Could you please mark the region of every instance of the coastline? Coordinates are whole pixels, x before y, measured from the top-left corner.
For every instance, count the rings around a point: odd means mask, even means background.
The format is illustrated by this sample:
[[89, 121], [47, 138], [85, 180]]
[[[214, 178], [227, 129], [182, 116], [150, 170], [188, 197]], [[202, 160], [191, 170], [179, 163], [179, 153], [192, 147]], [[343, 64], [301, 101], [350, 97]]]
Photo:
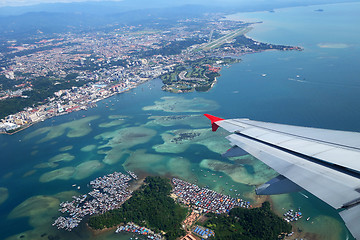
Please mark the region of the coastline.
[[[16, 124], [21, 127], [11, 130], [7, 131], [6, 129], [0, 132], [2, 134], [12, 135], [25, 129], [26, 129], [36, 123], [55, 117], [67, 114], [75, 111], [86, 110], [91, 104], [95, 104], [100, 101], [107, 98], [114, 96], [114, 95], [123, 93], [135, 88], [140, 85], [146, 82], [159, 78], [164, 75], [159, 76], [146, 78], [140, 78], [140, 82], [134, 82], [133, 85], [127, 86], [124, 89], [113, 91], [115, 89], [111, 89], [116, 85], [111, 84], [107, 86], [105, 90], [111, 93], [102, 95], [102, 96], [87, 103], [82, 103], [78, 105], [72, 105], [65, 110], [59, 110], [54, 113], [51, 111], [43, 113], [39, 115], [37, 120], [33, 121], [29, 124]], [[242, 62], [240, 57], [248, 54], [259, 53], [267, 51], [271, 51], [275, 50], [280, 51], [292, 51], [290, 50], [302, 51], [304, 48], [297, 46], [284, 46], [284, 48], [273, 48], [273, 46], [277, 46], [277, 44], [271, 44], [267, 43], [264, 45], [268, 45], [271, 47], [267, 49], [259, 49], [257, 50], [253, 49], [249, 52], [237, 53], [237, 55], [228, 54], [226, 55], [221, 55], [221, 58], [230, 58], [235, 60], [235, 62], [228, 63], [225, 65], [231, 67], [235, 63]], [[211, 90], [217, 82], [217, 77], [215, 77], [213, 81], [203, 90], [200, 86], [197, 90], [195, 85], [191, 90], [182, 90], [177, 87], [174, 87], [163, 82], [162, 90], [174, 93], [185, 93], [194, 91], [207, 92]], [[244, 33], [242, 35], [256, 43], [263, 43], [253, 39], [246, 34], [255, 28], [251, 25], [262, 23], [263, 22], [249, 22], [251, 27], [246, 28]], [[222, 76], [220, 74], [223, 66], [219, 66], [218, 76]], [[183, 80], [192, 80], [191, 78], [187, 79], [185, 76]], [[208, 58], [210, 56], [205, 56], [204, 59]], [[60, 105], [58, 102], [59, 107], [60, 109]], [[19, 112], [15, 114], [22, 113]], [[180, 83], [176, 83], [177, 85]]]
[[[54, 115], [49, 117], [43, 118], [37, 121], [35, 121], [29, 124], [25, 124], [18, 128], [13, 131], [9, 132], [3, 131], [5, 132], [0, 132], [0, 134], [8, 135], [12, 135], [28, 128], [37, 123], [56, 117], [69, 114], [73, 112], [87, 110], [87, 106], [85, 105], [78, 105], [76, 109], [69, 111], [65, 111]], [[154, 77], [153, 79], [149, 79], [143, 80], [143, 81], [120, 92], [115, 92], [110, 94], [94, 100], [89, 103], [90, 104], [94, 104], [98, 102], [111, 97], [115, 95], [124, 93], [129, 91], [139, 86], [140, 85], [152, 80], [155, 79]]]
[[[108, 232], [116, 230], [118, 227], [123, 225], [125, 224], [120, 224], [113, 227], [109, 227], [101, 229], [94, 229], [89, 226], [87, 222], [86, 221], [86, 226], [88, 230], [92, 233], [93, 236], [97, 236]], [[143, 177], [135, 181], [134, 182], [134, 183], [129, 186], [129, 189], [132, 191], [134, 191], [140, 188], [144, 183], [146, 177]], [[129, 198], [126, 200], [127, 201]]]
[[11, 135], [12, 135], [28, 128], [32, 126], [34, 124], [39, 122], [35, 122], [33, 123], [32, 123], [28, 125], [26, 125], [17, 129], [13, 132], [0, 132], [0, 134]]
[[88, 224], [87, 222], [86, 225], [86, 226], [89, 231], [90, 231], [93, 236], [98, 236], [102, 234], [107, 233], [111, 231], [115, 231], [116, 230], [118, 226], [111, 227], [111, 228], [95, 229], [91, 228]]
[[[317, 234], [315, 233], [303, 232], [303, 230], [296, 226], [295, 227], [296, 222], [291, 223], [293, 232], [292, 236], [288, 236], [286, 239], [290, 240], [303, 239], [319, 240], [322, 238]], [[274, 202], [270, 196], [267, 196], [265, 201], [269, 201], [271, 206], [271, 210], [279, 216], [282, 217], [282, 214], [275, 209], [274, 206], [275, 203]]]

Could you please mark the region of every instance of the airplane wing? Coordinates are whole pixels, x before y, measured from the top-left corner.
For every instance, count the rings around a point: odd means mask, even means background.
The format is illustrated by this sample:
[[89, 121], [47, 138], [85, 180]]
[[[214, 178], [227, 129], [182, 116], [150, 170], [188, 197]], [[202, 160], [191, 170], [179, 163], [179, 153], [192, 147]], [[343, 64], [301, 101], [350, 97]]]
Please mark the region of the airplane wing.
[[211, 120], [213, 131], [216, 131], [219, 126], [232, 133], [227, 138], [233, 146], [223, 156], [240, 156], [241, 148], [281, 174], [256, 189], [256, 193], [261, 195], [280, 194], [305, 189], [337, 210], [355, 239], [360, 239], [360, 189], [360, 133], [304, 127], [262, 122], [245, 119], [222, 119], [205, 113], [205, 116]]

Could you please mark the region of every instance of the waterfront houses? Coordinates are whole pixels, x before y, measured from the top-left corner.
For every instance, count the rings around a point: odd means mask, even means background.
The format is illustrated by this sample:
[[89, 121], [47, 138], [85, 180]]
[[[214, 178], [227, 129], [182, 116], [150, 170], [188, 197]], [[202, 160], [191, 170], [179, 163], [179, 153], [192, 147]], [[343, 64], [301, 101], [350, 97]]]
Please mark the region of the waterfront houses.
[[201, 188], [194, 184], [175, 178], [173, 178], [172, 181], [174, 188], [172, 193], [177, 197], [178, 197], [178, 201], [200, 212], [211, 212], [220, 214], [229, 212], [232, 208], [237, 207], [251, 208], [250, 202], [245, 201], [242, 199], [229, 197], [231, 196], [221, 194], [207, 188]]
[[79, 225], [79, 224], [85, 216], [102, 213], [120, 207], [125, 201], [131, 197], [132, 192], [129, 188], [128, 182], [132, 180], [131, 176], [117, 172], [105, 176], [97, 178], [90, 182], [90, 185], [92, 189], [89, 193], [79, 196], [73, 196], [73, 200], [60, 203], [60, 212], [69, 215], [65, 217], [63, 216], [58, 217], [52, 225], [55, 226], [59, 229], [63, 229], [70, 231]]

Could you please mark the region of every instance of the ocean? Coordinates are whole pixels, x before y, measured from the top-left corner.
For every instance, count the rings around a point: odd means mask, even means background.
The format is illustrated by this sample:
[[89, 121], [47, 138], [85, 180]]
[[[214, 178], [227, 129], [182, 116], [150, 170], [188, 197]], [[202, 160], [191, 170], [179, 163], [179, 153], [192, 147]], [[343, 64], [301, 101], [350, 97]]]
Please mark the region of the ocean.
[[[360, 52], [359, 42], [360, 36], [359, 17], [360, 2], [278, 9], [273, 12], [257, 12], [233, 14], [227, 18], [257, 22], [247, 36], [263, 42], [304, 47], [304, 51], [269, 51], [241, 56], [241, 62], [222, 69], [221, 74], [215, 87], [208, 92], [199, 93], [173, 94], [161, 91], [161, 81], [157, 79], [144, 84], [128, 92], [111, 97], [98, 103], [98, 107], [46, 120], [16, 134], [0, 136], [1, 165], [0, 172], [0, 239], [129, 239], [130, 235], [109, 232], [96, 235], [88, 231], [84, 225], [70, 233], [58, 230], [50, 225], [59, 216], [58, 205], [60, 201], [71, 200], [71, 196], [89, 192], [87, 185], [94, 178], [116, 171], [132, 170], [141, 176], [154, 175], [179, 177], [202, 186], [206, 186], [223, 193], [241, 197], [254, 203], [258, 200], [254, 194], [255, 185], [262, 184], [277, 174], [251, 156], [226, 160], [219, 155], [230, 147], [225, 137], [228, 133], [221, 130], [215, 133], [211, 132], [209, 121], [201, 114], [208, 113], [224, 118], [249, 118], [255, 120], [314, 127], [354, 131], [360, 131], [360, 93], [360, 63], [358, 59]], [[291, 208], [296, 209], [300, 208], [305, 218], [310, 217], [309, 221], [302, 219], [295, 224], [307, 239], [353, 239], [335, 210], [305, 191], [298, 193], [288, 194], [270, 197], [279, 215]], [[193, 137], [181, 138], [185, 133]], [[74, 183], [82, 189], [73, 188]]]

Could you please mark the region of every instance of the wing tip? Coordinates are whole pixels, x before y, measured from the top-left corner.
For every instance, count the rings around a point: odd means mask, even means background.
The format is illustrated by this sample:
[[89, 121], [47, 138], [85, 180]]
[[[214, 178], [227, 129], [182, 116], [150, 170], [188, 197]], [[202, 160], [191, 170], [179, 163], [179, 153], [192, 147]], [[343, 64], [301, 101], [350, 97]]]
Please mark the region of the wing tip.
[[208, 118], [211, 122], [212, 127], [212, 131], [216, 131], [217, 130], [219, 126], [215, 123], [222, 120], [224, 120], [224, 119], [208, 114], [204, 114], [204, 116]]

